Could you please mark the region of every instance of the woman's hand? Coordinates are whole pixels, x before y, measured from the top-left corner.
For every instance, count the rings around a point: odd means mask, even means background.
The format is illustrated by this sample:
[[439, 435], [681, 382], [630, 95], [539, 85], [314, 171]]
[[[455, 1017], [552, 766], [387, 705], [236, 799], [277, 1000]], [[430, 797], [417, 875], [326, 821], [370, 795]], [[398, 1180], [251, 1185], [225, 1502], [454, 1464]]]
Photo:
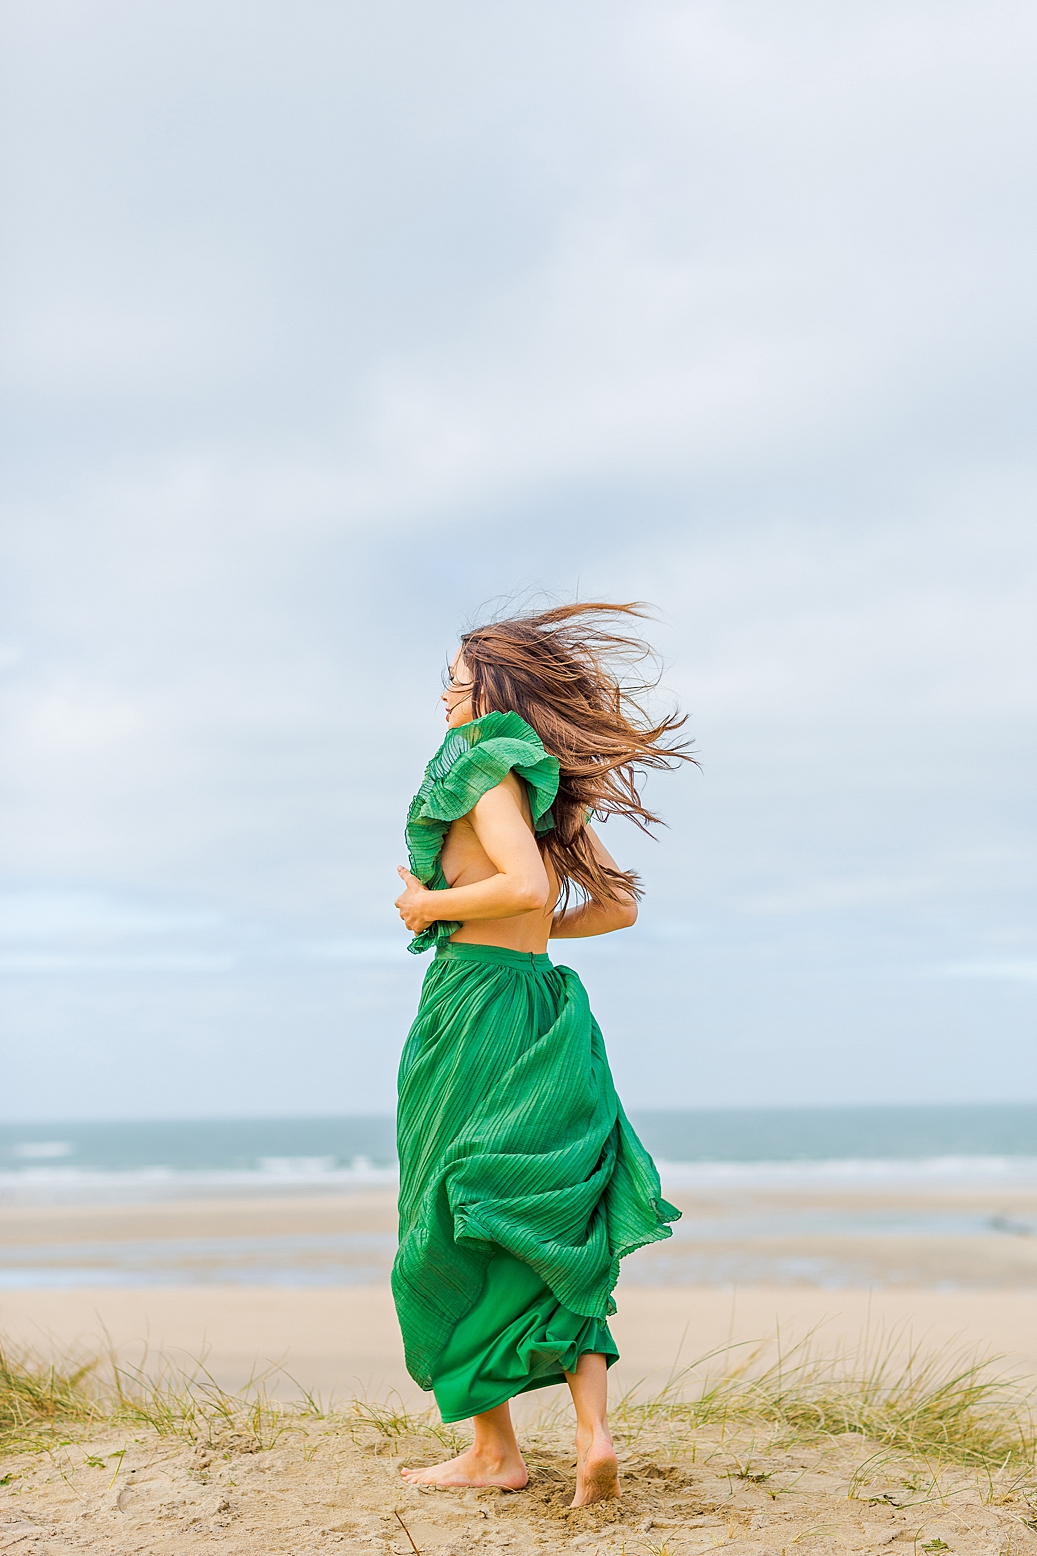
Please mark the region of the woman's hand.
[[413, 933], [417, 934], [422, 932], [440, 916], [435, 907], [436, 893], [427, 890], [413, 874], [401, 866], [397, 871], [404, 883], [404, 892], [396, 899], [395, 904], [406, 927]]
[[[618, 898], [605, 902], [591, 900], [579, 903], [555, 915], [550, 932], [551, 938], [582, 938], [604, 934], [632, 926], [637, 918], [637, 898], [633, 892], [622, 891]], [[619, 868], [592, 827], [586, 825], [586, 835], [599, 862], [608, 869], [617, 872]]]
[[495, 873], [461, 886], [446, 886], [434, 891], [427, 890], [408, 869], [397, 867], [405, 889], [395, 904], [406, 926], [419, 934], [435, 921], [460, 923], [506, 919], [536, 911], [546, 917], [549, 878], [530, 823], [524, 813], [521, 781], [510, 772], [503, 781], [481, 797], [468, 815], [474, 834]]

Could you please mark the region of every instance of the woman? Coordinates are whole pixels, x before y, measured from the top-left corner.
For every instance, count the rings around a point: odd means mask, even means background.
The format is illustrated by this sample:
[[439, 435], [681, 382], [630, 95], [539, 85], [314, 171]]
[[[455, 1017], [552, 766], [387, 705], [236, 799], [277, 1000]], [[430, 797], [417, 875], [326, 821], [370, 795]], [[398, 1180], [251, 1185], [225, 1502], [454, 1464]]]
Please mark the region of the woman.
[[401, 1063], [399, 1100], [400, 1242], [392, 1281], [410, 1374], [423, 1389], [433, 1388], [444, 1422], [474, 1418], [474, 1445], [449, 1462], [401, 1472], [414, 1485], [523, 1487], [528, 1478], [509, 1415], [511, 1396], [566, 1380], [577, 1417], [577, 1483], [573, 1506], [620, 1496], [617, 1463], [606, 1420], [607, 1367], [619, 1356], [607, 1324], [621, 1256], [668, 1235], [679, 1212], [661, 1198], [658, 1174], [618, 1103], [598, 1026], [576, 973], [550, 963], [547, 941], [608, 933], [634, 924], [640, 891], [636, 873], [619, 869], [590, 823], [592, 816], [625, 815], [645, 828], [659, 820], [641, 804], [637, 770], [691, 760], [672, 738], [683, 718], [653, 723], [616, 671], [650, 653], [645, 644], [614, 629], [641, 610], [633, 605], [573, 604], [484, 626], [463, 635], [443, 696], [448, 732], [410, 808], [406, 830], [410, 861], [396, 905], [418, 952], [436, 947]]

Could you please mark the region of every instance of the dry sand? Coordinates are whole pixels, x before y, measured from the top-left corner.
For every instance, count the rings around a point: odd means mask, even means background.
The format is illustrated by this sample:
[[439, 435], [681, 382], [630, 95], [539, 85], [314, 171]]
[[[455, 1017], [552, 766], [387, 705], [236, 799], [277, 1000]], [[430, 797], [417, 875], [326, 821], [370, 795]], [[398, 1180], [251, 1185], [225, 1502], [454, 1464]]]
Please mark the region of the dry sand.
[[624, 1498], [595, 1508], [570, 1510], [574, 1463], [567, 1431], [549, 1425], [523, 1433], [531, 1483], [522, 1493], [421, 1490], [399, 1480], [401, 1463], [431, 1463], [444, 1447], [428, 1435], [387, 1436], [357, 1417], [293, 1422], [270, 1447], [241, 1432], [194, 1446], [144, 1430], [64, 1443], [48, 1453], [0, 1460], [0, 1550], [31, 1556], [86, 1550], [102, 1556], [203, 1556], [313, 1556], [322, 1552], [408, 1556], [463, 1556], [476, 1552], [579, 1552], [591, 1556], [700, 1556], [721, 1547], [744, 1556], [836, 1556], [887, 1551], [929, 1556], [1031, 1556], [1037, 1549], [1032, 1491], [1012, 1478], [950, 1471], [937, 1475], [930, 1464], [894, 1458], [856, 1435], [782, 1448], [763, 1433], [734, 1435], [704, 1429], [677, 1443], [660, 1430], [618, 1440]]

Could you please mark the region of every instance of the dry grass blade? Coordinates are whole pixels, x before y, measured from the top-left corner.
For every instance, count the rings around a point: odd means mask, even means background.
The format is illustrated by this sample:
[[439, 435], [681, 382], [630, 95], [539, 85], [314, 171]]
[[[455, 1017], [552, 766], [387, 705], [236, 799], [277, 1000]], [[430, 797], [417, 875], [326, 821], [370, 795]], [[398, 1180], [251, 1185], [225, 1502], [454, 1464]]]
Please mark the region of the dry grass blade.
[[464, 1439], [454, 1426], [436, 1421], [430, 1410], [416, 1415], [407, 1410], [395, 1392], [385, 1404], [355, 1398], [351, 1408], [353, 1417], [373, 1428], [382, 1436], [394, 1442], [406, 1437], [417, 1436], [431, 1437], [458, 1453], [464, 1444]]
[[406, 1524], [398, 1511], [394, 1509], [394, 1515], [402, 1528], [410, 1544], [415, 1556], [421, 1556], [421, 1552], [415, 1543]]

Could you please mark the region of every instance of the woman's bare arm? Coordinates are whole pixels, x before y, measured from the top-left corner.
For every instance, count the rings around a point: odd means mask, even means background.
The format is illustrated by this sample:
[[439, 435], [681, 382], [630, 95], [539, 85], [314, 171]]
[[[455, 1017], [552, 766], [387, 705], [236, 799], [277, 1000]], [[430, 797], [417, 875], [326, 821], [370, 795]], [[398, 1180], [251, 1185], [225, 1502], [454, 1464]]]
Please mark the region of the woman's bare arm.
[[498, 872], [483, 880], [438, 891], [428, 891], [408, 870], [398, 867], [405, 889], [395, 903], [407, 928], [418, 934], [436, 920], [467, 922], [508, 918], [548, 906], [549, 880], [539, 849], [522, 809], [516, 782], [509, 777], [482, 796], [468, 816], [481, 846]]
[[[575, 906], [555, 915], [550, 933], [551, 939], [583, 938], [607, 933], [633, 925], [637, 917], [637, 903], [634, 897], [625, 893], [620, 901], [603, 903], [592, 900]], [[617, 865], [592, 827], [588, 826], [586, 830], [598, 860], [610, 869], [617, 870]]]

